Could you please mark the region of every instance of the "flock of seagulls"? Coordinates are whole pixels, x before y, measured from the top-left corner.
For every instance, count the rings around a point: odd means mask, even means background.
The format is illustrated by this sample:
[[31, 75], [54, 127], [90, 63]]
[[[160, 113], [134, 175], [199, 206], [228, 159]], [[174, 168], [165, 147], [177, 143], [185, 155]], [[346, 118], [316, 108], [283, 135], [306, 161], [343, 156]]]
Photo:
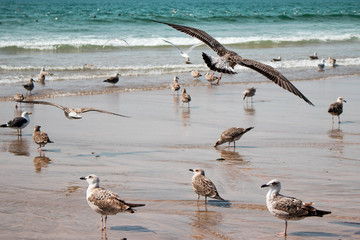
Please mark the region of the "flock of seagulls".
[[[251, 69], [261, 74], [281, 87], [299, 97], [309, 104], [313, 105], [289, 80], [278, 71], [272, 67], [254, 60], [244, 58], [232, 51], [227, 49], [211, 36], [202, 30], [185, 26], [156, 21], [155, 22], [165, 24], [179, 31], [199, 39], [202, 43], [191, 46], [188, 50], [184, 52], [177, 46], [169, 41], [165, 41], [178, 49], [182, 57], [186, 58], [186, 63], [191, 64], [189, 54], [195, 47], [204, 43], [217, 53], [218, 57], [213, 57], [202, 52], [202, 56], [206, 64], [213, 72], [212, 74], [206, 73], [205, 77], [208, 82], [218, 84], [223, 73], [232, 74], [236, 74], [234, 69], [235, 65], [243, 66]], [[266, 196], [266, 205], [269, 211], [272, 215], [285, 221], [285, 225], [283, 235], [287, 236], [287, 221], [292, 220], [300, 220], [307, 217], [314, 216], [321, 217], [332, 212], [315, 209], [312, 202], [304, 202], [298, 199], [280, 194], [281, 186], [278, 180], [274, 179], [269, 182], [260, 186], [270, 188]], [[92, 174], [79, 179], [87, 181], [88, 185], [86, 193], [86, 199], [89, 206], [97, 213], [101, 215], [101, 229], [106, 230], [107, 215], [116, 215], [117, 213], [124, 212], [135, 213], [135, 208], [145, 206], [145, 204], [128, 203], [123, 200], [115, 193], [100, 187], [100, 179], [96, 175]], [[207, 197], [212, 198], [222, 201], [226, 201], [219, 194], [214, 183], [209, 178], [205, 177], [205, 170], [198, 168], [188, 170], [194, 173], [191, 181], [193, 189], [198, 197], [198, 204], [201, 196], [205, 197], [205, 204], [207, 204]], [[68, 119], [82, 119], [81, 114], [92, 111], [124, 117], [129, 116], [121, 115], [116, 113], [94, 108], [85, 107], [81, 108], [75, 108], [65, 107], [58, 104], [44, 101], [27, 101], [22, 94], [15, 94], [14, 99], [17, 103], [38, 104], [53, 106], [62, 110]], [[224, 131], [213, 147], [216, 147], [227, 142], [229, 147], [232, 142], [235, 149], [235, 142], [254, 127], [245, 128], [233, 127]], [[30, 124], [29, 112], [23, 112], [21, 117], [17, 117], [0, 126], [3, 128], [12, 128], [17, 130], [18, 136], [21, 136], [21, 130]], [[40, 150], [48, 143], [53, 143], [46, 132], [40, 131], [41, 126], [35, 125], [32, 137]], [[330, 105], [328, 111], [332, 116], [332, 123], [336, 115], [340, 124], [340, 116], [343, 111], [343, 103], [347, 102], [340, 96], [336, 102]], [[181, 95], [182, 104], [187, 103], [189, 108], [191, 99], [185, 88], [182, 88]], [[244, 101], [247, 97], [252, 99], [257, 89], [253, 87], [244, 91], [243, 96]], [[179, 78], [175, 76], [171, 87], [174, 93], [180, 90]], [[115, 85], [119, 80], [119, 72], [115, 77], [111, 77], [103, 81]], [[30, 79], [29, 83], [22, 86], [30, 93], [34, 88], [34, 80]], [[39, 81], [45, 81], [45, 76], [51, 75], [42, 68], [38, 78]], [[202, 75], [195, 69], [192, 73], [193, 78], [198, 78]], [[329, 57], [329, 63], [335, 67], [336, 60]], [[316, 51], [312, 56], [308, 56], [311, 60], [318, 59]], [[214, 76], [215, 72], [221, 72], [220, 77]], [[271, 61], [281, 61], [281, 56]], [[323, 70], [325, 66], [319, 64], [318, 67]]]

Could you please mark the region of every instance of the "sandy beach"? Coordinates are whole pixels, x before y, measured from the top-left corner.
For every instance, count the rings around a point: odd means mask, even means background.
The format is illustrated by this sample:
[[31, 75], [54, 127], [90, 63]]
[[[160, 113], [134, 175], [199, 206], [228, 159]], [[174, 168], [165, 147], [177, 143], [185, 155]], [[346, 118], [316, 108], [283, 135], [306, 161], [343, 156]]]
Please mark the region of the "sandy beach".
[[[187, 91], [192, 97], [189, 109], [181, 106], [180, 98], [168, 88], [161, 90], [117, 93], [81, 96], [58, 97], [44, 100], [75, 107], [90, 106], [131, 116], [126, 118], [97, 113], [85, 113], [82, 120], [67, 120], [61, 110], [50, 106], [23, 104], [21, 109], [32, 112], [30, 125], [24, 129], [22, 138], [18, 140], [15, 130], [1, 128], [0, 149], [1, 180], [0, 239], [252, 239], [283, 239], [275, 234], [283, 230], [284, 222], [271, 216], [265, 205], [266, 189], [260, 189], [261, 185], [274, 178], [281, 181], [283, 194], [314, 202], [316, 208], [332, 211], [331, 215], [288, 223], [288, 239], [358, 239], [360, 234], [359, 199], [359, 149], [360, 121], [358, 112], [360, 100], [360, 76], [348, 76], [309, 81], [297, 81], [293, 83], [316, 105], [311, 106], [270, 82], [251, 84], [225, 84], [218, 86], [188, 86]], [[100, 185], [117, 193], [126, 201], [147, 204], [134, 214], [124, 213], [109, 217], [106, 236], [100, 231], [100, 215], [91, 210], [85, 199], [87, 183], [78, 178], [94, 173], [102, 179]], [[224, 203], [210, 201], [206, 207], [202, 201], [197, 205], [197, 197], [191, 187], [192, 174], [188, 168], [202, 168], [217, 187], [221, 196], [230, 202]], [[212, 147], [223, 131], [233, 126], [254, 128], [239, 140], [235, 149], [225, 144], [217, 148]], [[34, 125], [41, 125], [43, 131], [47, 132], [54, 143], [47, 145], [41, 156], [31, 137]], [[340, 127], [336, 123], [332, 128], [331, 117], [327, 112], [328, 106], [340, 96], [346, 99]], [[2, 112], [1, 121], [6, 122], [19, 113], [14, 109], [15, 102], [1, 101], [0, 105]], [[249, 87], [257, 88], [253, 104], [242, 101], [242, 92]]]

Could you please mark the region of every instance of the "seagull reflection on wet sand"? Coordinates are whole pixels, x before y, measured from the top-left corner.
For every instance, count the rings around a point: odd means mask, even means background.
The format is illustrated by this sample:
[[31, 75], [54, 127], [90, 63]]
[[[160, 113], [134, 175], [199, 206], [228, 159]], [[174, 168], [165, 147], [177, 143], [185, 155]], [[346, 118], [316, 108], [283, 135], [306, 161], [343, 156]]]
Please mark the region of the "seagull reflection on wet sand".
[[189, 122], [190, 120], [190, 108], [183, 108], [181, 114], [183, 126], [186, 127], [191, 124]]
[[41, 154], [38, 156], [34, 157], [33, 161], [34, 165], [34, 168], [36, 173], [40, 173], [43, 168], [47, 168], [49, 163], [51, 163], [51, 159], [42, 154]]
[[215, 211], [208, 211], [208, 210], [205, 204], [205, 210], [200, 210], [199, 206], [198, 211], [194, 212], [194, 216], [192, 217], [193, 223], [191, 224], [193, 228], [192, 238], [197, 239], [210, 239], [214, 237], [218, 237], [226, 239], [227, 237], [222, 233], [217, 231], [216, 227], [218, 226], [216, 225], [221, 225], [223, 220], [223, 213]]
[[16, 156], [30, 156], [29, 147], [29, 142], [27, 139], [19, 138], [15, 139], [17, 140], [12, 140], [8, 141], [7, 146], [5, 146], [8, 152], [13, 154]]

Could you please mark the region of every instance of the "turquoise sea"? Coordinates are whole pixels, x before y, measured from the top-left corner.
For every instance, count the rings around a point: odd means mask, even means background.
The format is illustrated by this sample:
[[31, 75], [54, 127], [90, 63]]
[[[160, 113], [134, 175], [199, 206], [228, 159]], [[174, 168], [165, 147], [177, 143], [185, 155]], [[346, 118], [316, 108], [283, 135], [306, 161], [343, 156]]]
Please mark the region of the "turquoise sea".
[[[122, 80], [119, 84], [124, 90], [165, 87], [174, 75], [187, 76], [191, 70], [198, 69], [204, 72], [208, 70], [201, 58], [202, 51], [216, 55], [205, 45], [198, 46], [189, 54], [193, 64], [186, 65], [178, 50], [164, 40], [172, 42], [184, 51], [199, 41], [164, 25], [150, 21], [157, 20], [199, 28], [207, 32], [227, 47], [237, 52], [244, 57], [270, 64], [286, 74], [290, 80], [316, 79], [335, 75], [360, 74], [360, 4], [358, 0], [333, 1], [293, 0], [278, 0], [266, 1], [254, 0], [224, 1], [187, 0], [181, 1], [165, 0], [147, 1], [113, 0], [101, 1], [89, 0], [85, 1], [55, 0], [1, 0], [0, 13], [0, 97], [7, 97], [16, 92], [24, 92], [20, 84], [32, 78], [36, 79], [41, 67], [54, 74], [47, 78], [47, 84], [63, 94], [67, 92], [65, 86], [72, 85], [71, 90], [88, 91], [104, 86], [100, 81], [114, 75], [118, 72]], [[336, 58], [338, 65], [336, 71], [325, 71], [322, 76], [314, 70], [322, 58], [326, 59], [330, 56]], [[316, 51], [321, 59], [315, 62], [307, 59]], [[232, 77], [227, 81], [250, 81], [245, 77]], [[270, 59], [282, 56], [283, 61], [272, 63]], [[239, 67], [236, 71], [245, 73], [249, 70]], [[191, 78], [182, 80], [187, 84], [191, 84]], [[146, 76], [147, 81], [138, 80]], [[260, 77], [258, 81], [266, 80]]]

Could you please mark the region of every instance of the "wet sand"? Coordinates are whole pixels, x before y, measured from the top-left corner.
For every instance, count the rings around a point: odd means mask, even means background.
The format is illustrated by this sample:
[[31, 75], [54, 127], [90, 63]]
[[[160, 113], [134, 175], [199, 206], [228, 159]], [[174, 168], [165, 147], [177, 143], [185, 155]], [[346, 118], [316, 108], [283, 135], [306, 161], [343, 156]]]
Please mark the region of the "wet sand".
[[[281, 181], [283, 194], [314, 202], [316, 208], [333, 211], [331, 215], [320, 218], [309, 218], [288, 224], [288, 239], [355, 239], [360, 237], [359, 197], [360, 139], [359, 96], [360, 80], [358, 76], [352, 76], [312, 81], [297, 81], [293, 83], [316, 105], [313, 107], [270, 82], [254, 84], [236, 84], [216, 86], [189, 86], [186, 91], [193, 97], [189, 109], [181, 107], [180, 98], [169, 89], [137, 92], [125, 92], [88, 96], [76, 96], [45, 99], [66, 106], [90, 106], [131, 116], [126, 118], [96, 113], [85, 113], [82, 120], [68, 120], [58, 108], [40, 105], [23, 105], [22, 109], [33, 113], [28, 127], [23, 130], [23, 137], [18, 140], [14, 129], [0, 129], [0, 179], [2, 183], [0, 213], [0, 239], [117, 239], [125, 237], [129, 239], [283, 239], [275, 234], [283, 230], [284, 222], [271, 216], [265, 205], [266, 190], [259, 187], [275, 177]], [[147, 204], [134, 214], [124, 213], [109, 217], [106, 237], [100, 231], [100, 215], [92, 211], [85, 200], [87, 183], [78, 178], [93, 173], [101, 178], [101, 186], [116, 192], [126, 201]], [[196, 167], [205, 169], [206, 174], [216, 185], [221, 196], [230, 201], [226, 203], [211, 201], [206, 207], [202, 201], [197, 205], [197, 197], [191, 187], [192, 173], [187, 170]], [[223, 130], [234, 126], [255, 128], [238, 141], [235, 149], [224, 144], [216, 149], [213, 145]], [[46, 145], [41, 157], [31, 136], [34, 125], [40, 125], [55, 143]], [[336, 124], [332, 128], [331, 117], [327, 112], [328, 106], [340, 96], [346, 99], [340, 127]], [[18, 113], [14, 110], [15, 102], [3, 101], [0, 105], [2, 112], [1, 121], [5, 122]], [[257, 89], [253, 104], [242, 102], [242, 91], [253, 86]]]

